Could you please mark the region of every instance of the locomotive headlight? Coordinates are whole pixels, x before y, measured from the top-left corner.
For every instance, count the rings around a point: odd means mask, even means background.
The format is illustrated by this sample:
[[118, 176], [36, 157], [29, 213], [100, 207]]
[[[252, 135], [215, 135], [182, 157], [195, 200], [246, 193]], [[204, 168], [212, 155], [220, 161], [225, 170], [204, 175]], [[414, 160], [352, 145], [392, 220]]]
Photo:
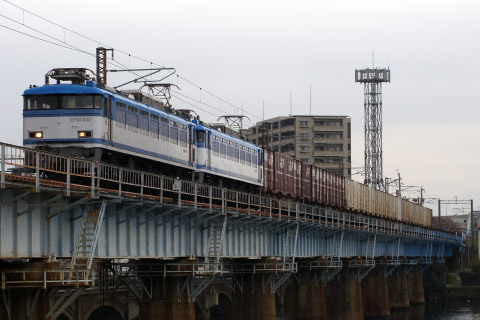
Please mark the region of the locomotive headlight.
[[43, 132], [39, 131], [37, 132], [29, 132], [29, 137], [32, 138], [40, 139], [43, 138]]
[[78, 137], [81, 138], [88, 138], [92, 137], [92, 131], [78, 131]]

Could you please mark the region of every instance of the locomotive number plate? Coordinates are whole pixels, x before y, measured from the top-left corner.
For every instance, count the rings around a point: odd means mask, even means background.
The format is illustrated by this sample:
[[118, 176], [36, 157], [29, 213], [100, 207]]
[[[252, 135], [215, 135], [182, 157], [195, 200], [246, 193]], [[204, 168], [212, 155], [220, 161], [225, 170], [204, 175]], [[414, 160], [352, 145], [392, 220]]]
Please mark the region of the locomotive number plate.
[[71, 117], [70, 120], [71, 123], [78, 122], [76, 123], [81, 122], [90, 122], [92, 121], [91, 117]]

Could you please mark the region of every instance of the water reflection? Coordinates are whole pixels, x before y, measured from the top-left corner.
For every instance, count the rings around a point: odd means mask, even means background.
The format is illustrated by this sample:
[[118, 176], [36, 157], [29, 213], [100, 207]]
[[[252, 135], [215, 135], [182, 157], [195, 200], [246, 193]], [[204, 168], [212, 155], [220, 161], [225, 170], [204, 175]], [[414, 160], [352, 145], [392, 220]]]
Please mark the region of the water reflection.
[[402, 309], [392, 310], [390, 319], [395, 320], [476, 320], [480, 319], [480, 301], [440, 301], [436, 303], [431, 303], [424, 306], [412, 306], [407, 309]]
[[425, 311], [425, 320], [465, 320], [476, 320], [480, 319], [480, 301], [475, 301], [440, 301], [435, 304], [429, 304]]
[[405, 309], [397, 309], [391, 310], [391, 315], [390, 319], [393, 320], [424, 320], [425, 310], [426, 310], [426, 306], [422, 305], [417, 305], [419, 306], [410, 306], [409, 308]]

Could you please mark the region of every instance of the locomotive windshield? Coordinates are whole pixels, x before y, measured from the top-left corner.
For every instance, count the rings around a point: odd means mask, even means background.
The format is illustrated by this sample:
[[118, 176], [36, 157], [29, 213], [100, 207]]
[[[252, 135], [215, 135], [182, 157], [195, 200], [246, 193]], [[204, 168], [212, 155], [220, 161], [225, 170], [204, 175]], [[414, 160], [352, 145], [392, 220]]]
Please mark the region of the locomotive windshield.
[[40, 110], [63, 109], [101, 109], [102, 105], [102, 95], [44, 95], [42, 96], [25, 96], [24, 101], [24, 110]]
[[205, 132], [203, 131], [197, 131], [197, 142], [202, 143], [205, 141]]

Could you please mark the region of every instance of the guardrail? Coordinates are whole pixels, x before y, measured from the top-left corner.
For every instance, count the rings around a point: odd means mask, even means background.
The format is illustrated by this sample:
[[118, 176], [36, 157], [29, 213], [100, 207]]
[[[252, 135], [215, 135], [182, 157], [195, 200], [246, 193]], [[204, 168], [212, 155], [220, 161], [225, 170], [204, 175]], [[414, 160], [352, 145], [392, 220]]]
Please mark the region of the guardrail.
[[[207, 263], [199, 261], [193, 261], [191, 262], [148, 263], [121, 263], [112, 265], [110, 271], [113, 276], [113, 272], [117, 276], [147, 276], [151, 277], [182, 276], [188, 275], [195, 276], [200, 276], [212, 274], [217, 274], [221, 275], [228, 274], [247, 274], [270, 273], [297, 273], [297, 263], [293, 262], [267, 261], [263, 262], [241, 263], [229, 263], [225, 262], [217, 263]], [[126, 273], [121, 271], [126, 269]]]
[[310, 205], [292, 200], [283, 200], [250, 193], [186, 181], [139, 170], [129, 169], [104, 163], [50, 153], [4, 143], [0, 143], [0, 151], [1, 187], [5, 187], [7, 181], [34, 184], [37, 192], [43, 187], [51, 187], [65, 189], [68, 197], [73, 191], [89, 193], [91, 197], [106, 196], [121, 198], [135, 198], [176, 205], [180, 207], [189, 206], [199, 209], [215, 210], [271, 219], [286, 220], [292, 222], [309, 223], [334, 228], [373, 233], [382, 233], [390, 235], [418, 238], [431, 241], [443, 241], [461, 243], [461, 237], [456, 235], [422, 226], [409, 224], [404, 221], [390, 220], [384, 217], [370, 216], [342, 211], [338, 209], [321, 207], [321, 205]]
[[84, 269], [53, 269], [31, 270], [5, 270], [1, 271], [1, 289], [4, 290], [7, 288], [20, 287], [24, 288], [33, 287], [42, 287], [45, 289], [49, 286], [67, 286], [71, 287], [90, 286], [95, 286], [96, 272], [94, 269], [90, 270]]

